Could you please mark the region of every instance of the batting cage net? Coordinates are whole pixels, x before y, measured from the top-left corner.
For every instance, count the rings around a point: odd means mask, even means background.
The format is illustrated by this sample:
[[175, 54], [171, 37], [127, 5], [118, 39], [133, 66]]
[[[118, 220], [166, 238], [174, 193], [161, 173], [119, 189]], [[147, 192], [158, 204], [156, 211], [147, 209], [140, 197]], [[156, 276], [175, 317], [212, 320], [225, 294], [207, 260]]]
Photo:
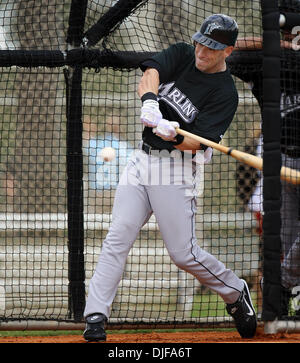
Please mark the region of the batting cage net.
[[[139, 64], [144, 59], [176, 42], [192, 43], [191, 38], [206, 17], [213, 13], [224, 13], [236, 19], [239, 26], [239, 38], [252, 37], [263, 39], [262, 1], [126, 0], [112, 1], [2, 0], [0, 7], [0, 146], [0, 316], [1, 324], [22, 320], [81, 322], [90, 280], [110, 224], [113, 201], [120, 175], [133, 151], [138, 148], [143, 128], [140, 118], [141, 101], [137, 94], [137, 86], [142, 74]], [[262, 311], [261, 285], [263, 252], [262, 213], [263, 178], [260, 171], [215, 150], [211, 162], [204, 167], [202, 189], [199, 194], [196, 227], [198, 244], [247, 281], [260, 320]], [[112, 309], [110, 324], [193, 324], [230, 326], [232, 319], [227, 315], [223, 300], [173, 264], [165, 248], [156, 220], [154, 215], [142, 229], [130, 252]], [[262, 157], [262, 125], [261, 96], [264, 54], [262, 44], [257, 41], [252, 49], [237, 48], [227, 60], [237, 86], [239, 97], [238, 110], [230, 127], [222, 139], [222, 144]], [[294, 58], [289, 57], [285, 64], [284, 81], [291, 86], [298, 78]], [[115, 156], [111, 162], [104, 162], [102, 151], [106, 146], [114, 149]], [[297, 109], [298, 98], [289, 99], [286, 93], [284, 101]], [[286, 233], [299, 233], [295, 224], [289, 225]], [[291, 126], [298, 120], [289, 118]], [[278, 279], [273, 284], [282, 285]]]

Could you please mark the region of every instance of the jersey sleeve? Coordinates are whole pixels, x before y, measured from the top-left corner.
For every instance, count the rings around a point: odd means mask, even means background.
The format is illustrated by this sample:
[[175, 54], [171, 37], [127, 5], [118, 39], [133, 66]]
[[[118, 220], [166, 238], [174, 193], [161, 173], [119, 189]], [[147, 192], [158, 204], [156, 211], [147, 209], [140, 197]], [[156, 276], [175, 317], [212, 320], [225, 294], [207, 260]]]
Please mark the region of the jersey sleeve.
[[141, 70], [145, 71], [148, 67], [157, 69], [159, 73], [160, 77], [160, 82], [163, 83], [167, 81], [172, 78], [172, 77], [187, 60], [191, 55], [193, 51], [193, 47], [185, 43], [176, 43], [165, 49], [157, 54], [151, 58], [144, 60], [140, 66]]

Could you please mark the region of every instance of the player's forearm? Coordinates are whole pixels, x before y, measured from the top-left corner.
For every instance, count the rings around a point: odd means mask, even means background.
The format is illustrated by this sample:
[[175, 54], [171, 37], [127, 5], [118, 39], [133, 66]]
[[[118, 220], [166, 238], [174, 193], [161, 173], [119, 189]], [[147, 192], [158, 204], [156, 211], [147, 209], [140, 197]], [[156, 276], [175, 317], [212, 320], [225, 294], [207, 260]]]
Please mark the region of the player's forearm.
[[[263, 47], [263, 39], [260, 37], [247, 37], [243, 38], [238, 38], [235, 45], [235, 49], [240, 50], [249, 50], [262, 49]], [[286, 48], [290, 49], [294, 47], [291, 41], [284, 40], [280, 40], [280, 44], [282, 48]]]
[[142, 97], [145, 93], [150, 92], [151, 92], [157, 95], [158, 94], [159, 80], [159, 74], [157, 70], [153, 68], [148, 68], [144, 73], [142, 77], [138, 86], [138, 93], [139, 97]]
[[198, 150], [202, 149], [201, 148], [201, 144], [197, 141], [186, 136], [185, 136], [182, 143], [178, 145], [177, 145], [174, 147], [181, 151], [185, 151], [190, 150], [194, 153]]
[[263, 43], [262, 38], [260, 37], [254, 37], [254, 36], [252, 37], [238, 38], [235, 45], [235, 49], [240, 50], [245, 50], [258, 49], [262, 49]]

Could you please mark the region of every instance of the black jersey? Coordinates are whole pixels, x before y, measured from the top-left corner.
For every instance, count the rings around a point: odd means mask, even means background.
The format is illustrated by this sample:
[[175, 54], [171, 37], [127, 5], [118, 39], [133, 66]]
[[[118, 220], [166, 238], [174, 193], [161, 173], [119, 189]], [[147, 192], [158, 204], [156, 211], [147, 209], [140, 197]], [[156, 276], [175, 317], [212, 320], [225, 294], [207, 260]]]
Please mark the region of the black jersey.
[[[300, 157], [300, 82], [299, 67], [300, 57], [298, 53], [290, 49], [281, 49], [281, 63], [280, 86], [281, 95], [280, 102], [281, 126], [281, 148], [284, 153]], [[251, 89], [261, 108], [263, 107], [263, 87], [262, 64], [263, 60], [262, 51], [251, 52], [255, 54], [255, 60], [249, 51], [235, 51], [229, 61], [231, 73], [251, 85]]]
[[[195, 62], [194, 47], [185, 43], [177, 43], [159, 53], [152, 58], [144, 61], [141, 66], [142, 71], [149, 67], [154, 68], [158, 70], [160, 79], [158, 98], [160, 110], [164, 118], [170, 121], [177, 121], [182, 129], [216, 142], [219, 142], [232, 121], [238, 105], [238, 95], [234, 82], [228, 69], [226, 71], [212, 74], [202, 72], [195, 67]], [[145, 127], [143, 133], [143, 140], [155, 148], [172, 150], [174, 147], [172, 142], [165, 141], [153, 133], [152, 128]]]

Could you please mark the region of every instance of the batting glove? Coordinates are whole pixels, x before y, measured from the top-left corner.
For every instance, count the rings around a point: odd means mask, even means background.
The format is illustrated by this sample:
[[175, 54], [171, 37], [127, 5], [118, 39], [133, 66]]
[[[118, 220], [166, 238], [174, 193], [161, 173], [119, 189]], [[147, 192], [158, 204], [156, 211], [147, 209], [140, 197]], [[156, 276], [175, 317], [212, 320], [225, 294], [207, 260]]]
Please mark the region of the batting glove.
[[156, 100], [148, 99], [150, 100], [145, 100], [142, 105], [141, 112], [141, 118], [140, 116], [141, 121], [145, 126], [152, 127], [152, 128], [157, 126], [159, 122], [162, 118], [162, 115], [159, 109], [159, 104]]
[[176, 141], [175, 136], [177, 135], [176, 128], [179, 127], [179, 123], [174, 121], [169, 121], [165, 119], [161, 119], [158, 123], [157, 127], [153, 129], [153, 132], [164, 140], [167, 141]]

